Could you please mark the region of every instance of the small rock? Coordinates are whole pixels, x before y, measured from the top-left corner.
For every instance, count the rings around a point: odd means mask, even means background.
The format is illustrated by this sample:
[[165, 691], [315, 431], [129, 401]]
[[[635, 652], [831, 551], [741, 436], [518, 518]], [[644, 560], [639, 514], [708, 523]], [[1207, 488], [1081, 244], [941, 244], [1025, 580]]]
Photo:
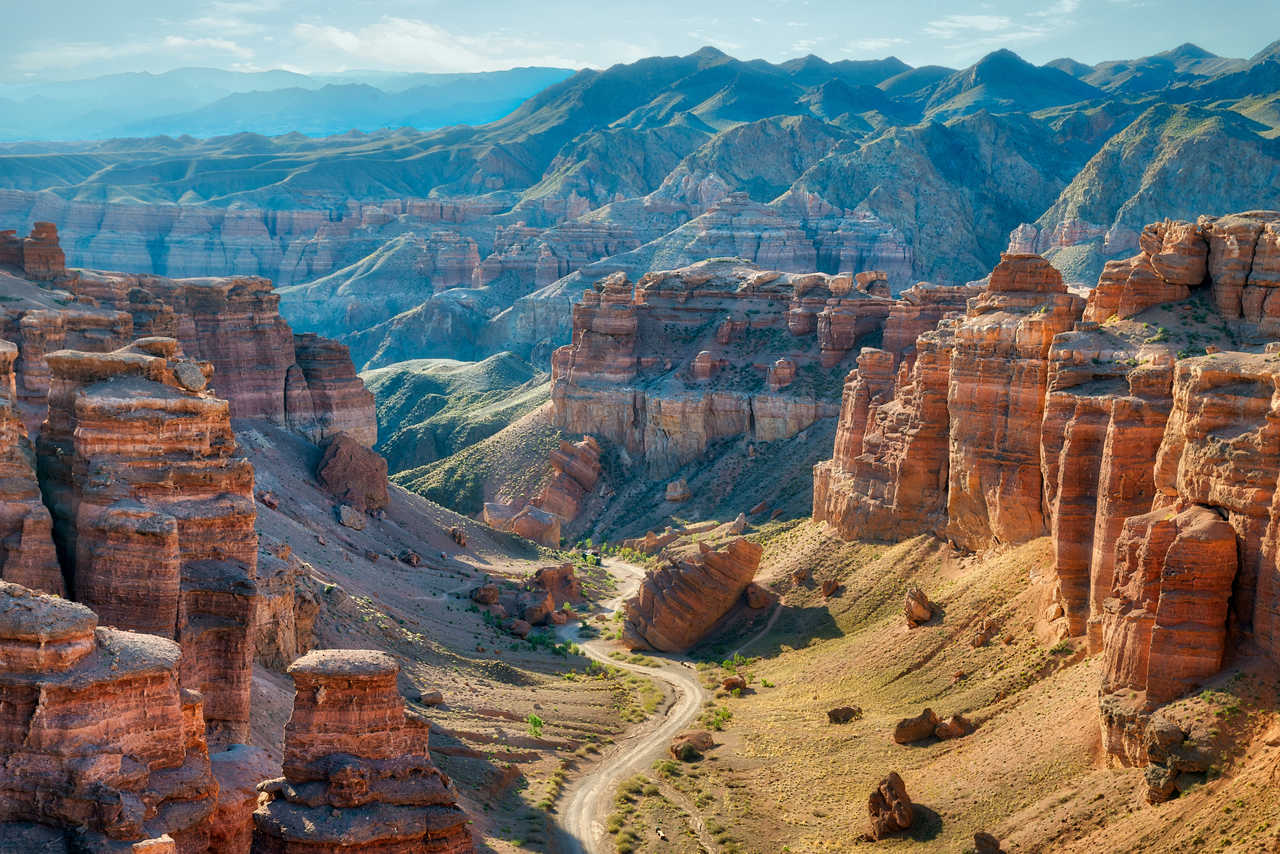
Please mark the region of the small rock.
[[907, 593], [904, 610], [908, 626], [913, 628], [932, 619], [933, 613], [933, 607], [926, 595], [920, 588], [916, 587]]
[[921, 714], [915, 717], [902, 719], [896, 724], [893, 734], [893, 740], [900, 745], [919, 741], [934, 735], [936, 729], [940, 722], [936, 714], [930, 709], [926, 707]]
[[748, 511], [750, 515], [756, 515], [763, 512], [768, 509], [768, 501], [766, 500], [755, 505]]
[[187, 361], [182, 361], [173, 366], [174, 378], [182, 388], [191, 391], [203, 391], [207, 384], [207, 379], [202, 369], [195, 362]]
[[478, 604], [485, 605], [493, 605], [497, 603], [499, 599], [500, 591], [496, 584], [491, 582], [482, 585], [472, 590], [469, 597]]
[[727, 691], [744, 691], [747, 687], [747, 683], [744, 677], [735, 674], [725, 678], [722, 682], [722, 688]]
[[862, 717], [862, 711], [860, 707], [852, 706], [832, 708], [827, 712], [829, 723], [836, 724], [842, 724]]
[[892, 772], [883, 779], [869, 797], [868, 804], [870, 820], [870, 835], [873, 840], [880, 840], [911, 827], [914, 817], [913, 806], [906, 792], [904, 783], [896, 772]]
[[812, 573], [811, 568], [807, 567], [803, 567], [797, 569], [792, 572], [792, 578], [795, 583], [799, 584], [805, 582], [810, 578]]
[[821, 588], [821, 592], [824, 597], [832, 597], [838, 590], [840, 585], [838, 581], [834, 579], [827, 579], [822, 582]]
[[272, 492], [266, 491], [260, 491], [256, 493], [256, 498], [258, 502], [269, 509], [274, 510], [278, 508], [279, 504], [278, 500]]
[[670, 746], [670, 752], [678, 760], [687, 762], [699, 759], [703, 753], [714, 747], [714, 742], [710, 731], [696, 730], [683, 732], [675, 736]]
[[980, 831], [974, 834], [974, 848], [975, 854], [1003, 854], [1000, 841], [990, 833]]
[[513, 635], [522, 639], [526, 638], [532, 630], [532, 625], [527, 621], [520, 619], [513, 619], [507, 627], [509, 632]]
[[975, 648], [983, 646], [988, 642], [995, 633], [996, 628], [990, 620], [984, 618], [979, 621], [975, 629], [975, 633], [971, 640], [971, 645]]
[[398, 560], [410, 566], [418, 567], [421, 563], [421, 556], [413, 550], [405, 549], [398, 554]]
[[377, 552], [370, 550], [365, 550], [364, 555], [365, 559], [370, 562], [377, 562], [380, 556]]
[[939, 723], [935, 728], [934, 735], [941, 740], [945, 740], [963, 737], [973, 731], [972, 725], [961, 715], [956, 714]]
[[569, 617], [568, 613], [562, 610], [557, 610], [550, 613], [550, 621], [553, 625], [560, 626], [565, 625], [568, 621]]
[[668, 483], [665, 493], [665, 498], [667, 502], [679, 503], [687, 501], [693, 496], [684, 477]]
[[459, 527], [455, 526], [450, 528], [449, 532], [451, 537], [457, 545], [463, 548], [467, 547], [467, 539], [465, 531]]
[[337, 510], [337, 518], [340, 524], [351, 529], [363, 531], [367, 525], [367, 515], [348, 504], [340, 504]]
[[417, 697], [417, 702], [426, 706], [438, 706], [444, 704], [444, 697], [442, 692], [438, 690], [420, 692]]

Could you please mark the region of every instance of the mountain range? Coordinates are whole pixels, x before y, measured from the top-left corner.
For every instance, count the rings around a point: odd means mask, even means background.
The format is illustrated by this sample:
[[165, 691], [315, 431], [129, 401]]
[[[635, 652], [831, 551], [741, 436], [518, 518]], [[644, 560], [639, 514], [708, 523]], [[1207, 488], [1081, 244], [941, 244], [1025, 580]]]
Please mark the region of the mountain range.
[[[1280, 42], [1248, 59], [1222, 58], [1189, 44], [1150, 57], [1089, 65], [1063, 58], [1039, 67], [1003, 49], [966, 68], [911, 67], [897, 59], [828, 62], [814, 55], [781, 63], [738, 60], [713, 48], [569, 74], [544, 86], [505, 115], [483, 124], [455, 123], [511, 84], [568, 72], [532, 68], [439, 81], [369, 76], [305, 81], [270, 73], [253, 85], [279, 85], [274, 91], [220, 95], [219, 104], [250, 114], [260, 107], [293, 130], [283, 135], [244, 133], [196, 138], [227, 112], [207, 106], [174, 119], [174, 135], [77, 142], [0, 143], [0, 222], [17, 227], [38, 218], [58, 221], [72, 263], [175, 275], [248, 274], [271, 276], [281, 288], [282, 310], [296, 326], [345, 339], [360, 367], [375, 368], [409, 358], [480, 358], [509, 349], [540, 361], [569, 335], [568, 306], [593, 282], [614, 271], [633, 276], [722, 256], [738, 256], [774, 269], [829, 272], [883, 269], [895, 293], [922, 279], [949, 285], [982, 277], [1009, 247], [1041, 252], [1073, 282], [1093, 283], [1105, 260], [1133, 254], [1143, 225], [1156, 218], [1280, 206]], [[354, 131], [319, 138], [298, 132], [313, 99], [343, 101], [342, 116], [371, 115], [431, 87], [469, 96], [443, 128]]]

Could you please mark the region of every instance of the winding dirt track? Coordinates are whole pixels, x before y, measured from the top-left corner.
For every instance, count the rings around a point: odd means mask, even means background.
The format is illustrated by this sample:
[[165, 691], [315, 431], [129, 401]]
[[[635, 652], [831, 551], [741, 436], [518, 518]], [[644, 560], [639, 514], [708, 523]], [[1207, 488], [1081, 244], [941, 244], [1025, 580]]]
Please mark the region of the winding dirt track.
[[[595, 769], [574, 783], [568, 790], [561, 813], [561, 850], [569, 854], [604, 854], [612, 849], [605, 843], [604, 821], [608, 814], [618, 785], [625, 779], [649, 768], [655, 760], [664, 754], [672, 737], [689, 726], [701, 710], [705, 694], [694, 670], [679, 663], [679, 659], [652, 652], [649, 657], [664, 660], [661, 667], [647, 667], [608, 658], [605, 640], [578, 641], [587, 656], [604, 664], [644, 674], [667, 684], [674, 694], [674, 702], [667, 708], [664, 716], [652, 718], [632, 733], [618, 741]], [[618, 595], [606, 604], [614, 610], [635, 592], [644, 574], [642, 568], [609, 558], [605, 565], [620, 581]], [[575, 622], [560, 629], [561, 638], [576, 640], [579, 626]]]
[[[674, 700], [662, 716], [652, 718], [615, 744], [597, 767], [568, 788], [561, 813], [560, 830], [560, 850], [566, 854], [608, 854], [613, 850], [606, 840], [604, 825], [619, 784], [625, 779], [650, 768], [655, 760], [664, 756], [673, 736], [687, 728], [700, 712], [707, 694], [698, 679], [696, 671], [679, 657], [652, 652], [645, 655], [663, 662], [661, 667], [648, 667], [608, 658], [606, 641], [599, 639], [578, 643], [588, 657], [605, 664], [643, 674], [666, 683], [674, 694]], [[605, 604], [614, 611], [634, 593], [644, 575], [642, 568], [614, 559], [607, 559], [604, 564], [620, 581], [618, 595]], [[558, 630], [562, 640], [577, 640], [579, 624], [572, 623]], [[765, 634], [774, 624], [780, 609], [776, 609], [764, 628], [741, 646], [740, 651]]]

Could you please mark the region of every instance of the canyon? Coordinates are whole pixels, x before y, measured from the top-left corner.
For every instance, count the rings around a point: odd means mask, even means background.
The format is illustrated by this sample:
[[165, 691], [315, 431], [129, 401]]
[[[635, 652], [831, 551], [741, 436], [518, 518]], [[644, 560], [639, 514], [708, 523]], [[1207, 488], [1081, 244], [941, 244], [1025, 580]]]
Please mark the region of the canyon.
[[1056, 269], [1036, 255], [1006, 254], [968, 306], [917, 338], [915, 361], [895, 374], [888, 353], [864, 349], [845, 385], [834, 457], [814, 467], [814, 516], [850, 538], [904, 538], [931, 532], [971, 551], [1007, 547], [1048, 535], [1053, 546], [1051, 571], [1031, 580], [1040, 593], [1038, 632], [1051, 640], [1077, 638], [1104, 659], [1100, 700], [1104, 750], [1119, 763], [1147, 764], [1146, 729], [1157, 710], [1212, 678], [1231, 654], [1276, 657], [1275, 540], [1275, 370], [1280, 350], [1269, 306], [1279, 211], [1255, 211], [1188, 221], [1165, 220], [1148, 225], [1140, 236], [1141, 254], [1108, 264], [1086, 300], [1069, 292]]
[[[1095, 282], [1105, 261], [1132, 254], [1147, 220], [1243, 209], [1268, 193], [1279, 155], [1274, 134], [1275, 50], [1246, 59], [1221, 59], [1188, 45], [1134, 62], [1164, 69], [1161, 85], [1144, 89], [1120, 75], [1073, 62], [1035, 66], [1002, 49], [965, 68], [910, 67], [896, 59], [826, 62], [815, 57], [776, 64], [743, 62], [713, 49], [578, 72], [536, 94], [508, 115], [482, 125], [327, 136], [136, 137], [100, 143], [0, 144], [0, 222], [57, 221], [72, 265], [178, 276], [268, 277], [282, 286], [283, 314], [296, 330], [338, 338], [350, 347], [360, 370], [423, 357], [478, 359], [507, 349], [542, 360], [571, 337], [569, 306], [593, 280], [620, 271], [632, 278], [722, 255], [793, 273], [883, 269], [895, 294], [918, 281], [963, 282], [984, 275], [1004, 249], [1047, 254], [1075, 283]], [[1233, 168], [1230, 180], [1185, 186], [1180, 170], [1210, 155]], [[938, 201], [924, 210], [884, 187], [914, 186]], [[197, 164], [187, 178], [169, 179], [174, 158]]]
[[[386, 464], [367, 447], [377, 439], [372, 397], [357, 377], [344, 346], [312, 335], [295, 335], [279, 315], [270, 282], [251, 278], [174, 280], [67, 268], [52, 223], [39, 223], [27, 239], [6, 238], [0, 263], [5, 332], [14, 338], [0, 346], [4, 548], [0, 587], [0, 703], [7, 721], [0, 775], [0, 838], [47, 850], [249, 852], [258, 786], [270, 776], [272, 758], [252, 743], [254, 658], [286, 664], [305, 651], [309, 611], [287, 548], [277, 548], [261, 569], [254, 468], [239, 447], [235, 425], [275, 426], [326, 448], [320, 474], [360, 492], [334, 492], [342, 510], [362, 515], [386, 506]], [[472, 839], [450, 783], [430, 762], [425, 726], [396, 717], [395, 663], [379, 661], [355, 698], [370, 716], [349, 723], [364, 733], [385, 717], [385, 743], [358, 748], [343, 741], [341, 718], [303, 702], [341, 688], [368, 667], [367, 653], [328, 649], [314, 675], [303, 655], [293, 719], [305, 758], [291, 762], [293, 725], [285, 732], [285, 799], [297, 810], [312, 802], [316, 768], [330, 781], [329, 800], [349, 809], [349, 825], [322, 833], [282, 818], [277, 806], [260, 850], [361, 850], [361, 830], [411, 801], [433, 829], [426, 836], [390, 836], [383, 850], [472, 851]], [[358, 783], [375, 779], [372, 797]], [[370, 471], [363, 453], [383, 463]], [[395, 779], [388, 793], [378, 781]]]

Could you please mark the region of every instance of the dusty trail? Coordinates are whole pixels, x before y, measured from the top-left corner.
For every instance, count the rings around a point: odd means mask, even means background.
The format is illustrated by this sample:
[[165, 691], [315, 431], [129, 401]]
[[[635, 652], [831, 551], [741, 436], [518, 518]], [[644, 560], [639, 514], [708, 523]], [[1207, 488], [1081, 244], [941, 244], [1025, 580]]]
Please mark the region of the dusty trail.
[[[613, 848], [607, 844], [604, 825], [618, 786], [624, 779], [649, 769], [655, 760], [665, 755], [671, 739], [696, 719], [707, 695], [697, 676], [697, 671], [683, 662], [682, 657], [646, 652], [647, 657], [662, 660], [661, 667], [649, 667], [609, 658], [605, 640], [577, 641], [579, 624], [572, 623], [558, 630], [562, 640], [576, 640], [587, 656], [601, 663], [642, 674], [664, 682], [674, 694], [674, 700], [663, 716], [653, 718], [614, 745], [595, 769], [575, 782], [568, 790], [561, 813], [560, 850], [568, 854], [608, 854]], [[604, 604], [615, 611], [637, 588], [645, 573], [641, 568], [615, 559], [606, 559], [605, 564], [620, 580], [618, 595]], [[749, 645], [773, 627], [779, 608], [762, 630], [744, 643], [740, 649]]]

